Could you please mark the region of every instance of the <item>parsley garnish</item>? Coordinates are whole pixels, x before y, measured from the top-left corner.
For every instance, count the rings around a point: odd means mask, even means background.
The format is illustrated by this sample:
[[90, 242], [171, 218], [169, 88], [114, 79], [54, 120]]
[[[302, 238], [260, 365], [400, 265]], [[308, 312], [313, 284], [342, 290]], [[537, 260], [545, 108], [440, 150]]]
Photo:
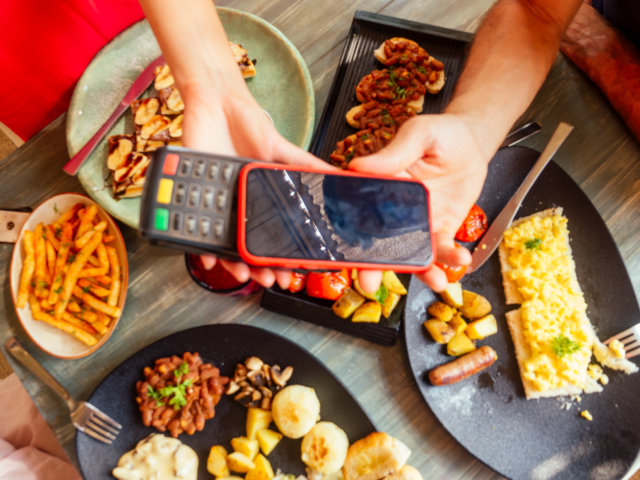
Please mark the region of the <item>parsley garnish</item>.
[[563, 335], [559, 335], [553, 339], [552, 346], [553, 352], [560, 358], [568, 354], [572, 354], [576, 352], [582, 348], [581, 344], [575, 341], [570, 338]]
[[90, 287], [88, 286], [82, 288], [83, 293], [89, 293], [90, 291]]
[[533, 238], [535, 239], [527, 240], [525, 244], [526, 249], [530, 250], [539, 249], [542, 243], [542, 239], [538, 238]]
[[71, 256], [70, 254], [67, 260], [67, 264], [68, 262], [69, 264], [74, 262], [76, 257], [76, 255], [75, 254], [71, 254]]
[[168, 399], [168, 404], [176, 410], [179, 410], [186, 405], [187, 388], [193, 384], [193, 380], [189, 379], [182, 382], [181, 378], [189, 373], [189, 366], [187, 362], [183, 362], [175, 369], [173, 373], [177, 383], [173, 385], [166, 386], [156, 390], [148, 384], [147, 395], [156, 401], [156, 405], [159, 406], [164, 405], [164, 399]]
[[376, 292], [375, 295], [375, 300], [381, 304], [383, 304], [388, 296], [389, 291], [387, 287], [383, 284], [382, 283]]

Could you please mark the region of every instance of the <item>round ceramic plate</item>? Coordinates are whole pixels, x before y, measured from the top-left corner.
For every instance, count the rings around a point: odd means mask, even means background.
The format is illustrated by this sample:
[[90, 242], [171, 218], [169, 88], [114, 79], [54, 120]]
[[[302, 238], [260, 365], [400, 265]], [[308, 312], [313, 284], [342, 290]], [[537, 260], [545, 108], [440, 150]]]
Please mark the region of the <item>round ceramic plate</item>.
[[[23, 327], [33, 342], [46, 352], [56, 357], [70, 359], [84, 357], [94, 352], [104, 344], [114, 330], [119, 318], [113, 319], [110, 323], [108, 331], [101, 337], [96, 345], [88, 346], [67, 333], [46, 323], [34, 319], [29, 305], [23, 308], [17, 308], [17, 296], [25, 253], [23, 243], [24, 232], [28, 230], [33, 231], [38, 223], [50, 224], [58, 218], [67, 210], [79, 202], [88, 206], [96, 203], [84, 195], [69, 193], [54, 196], [46, 200], [37, 207], [29, 217], [22, 228], [13, 250], [10, 269], [10, 283], [12, 298], [17, 315]], [[98, 217], [108, 223], [107, 229], [115, 238], [113, 245], [116, 249], [121, 268], [122, 279], [118, 307], [123, 310], [125, 300], [128, 278], [128, 266], [126, 250], [122, 235], [113, 219], [98, 207]]]
[[[313, 132], [315, 107], [312, 81], [307, 67], [301, 55], [292, 43], [277, 29], [255, 15], [227, 8], [217, 8], [229, 40], [240, 44], [248, 50], [250, 58], [256, 59], [257, 76], [247, 80], [248, 87], [258, 102], [271, 116], [279, 132], [293, 143], [305, 149], [309, 146]], [[89, 65], [76, 86], [68, 112], [67, 123], [67, 146], [70, 157], [79, 151], [110, 115], [143, 69], [161, 53], [154, 36], [147, 22], [143, 20], [128, 28], [100, 51]], [[78, 172], [78, 178], [87, 193], [109, 213], [131, 227], [138, 227], [140, 198], [115, 200], [107, 183], [108, 179], [107, 158], [107, 141], [105, 137]], [[128, 110], [112, 128], [107, 136], [133, 131], [131, 114]]]

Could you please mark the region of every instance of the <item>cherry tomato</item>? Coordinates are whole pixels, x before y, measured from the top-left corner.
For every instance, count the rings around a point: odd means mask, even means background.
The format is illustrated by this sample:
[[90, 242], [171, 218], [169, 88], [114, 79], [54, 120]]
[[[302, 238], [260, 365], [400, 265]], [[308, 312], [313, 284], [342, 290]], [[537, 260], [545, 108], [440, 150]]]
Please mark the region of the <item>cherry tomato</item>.
[[351, 280], [348, 269], [344, 269], [339, 272], [308, 272], [306, 280], [306, 292], [309, 296], [331, 300], [335, 300], [340, 297], [346, 287], [350, 286]]
[[436, 265], [444, 271], [447, 277], [448, 282], [451, 283], [457, 282], [459, 280], [463, 277], [467, 269], [467, 266], [450, 266], [439, 262], [435, 262]]
[[470, 210], [465, 220], [458, 230], [455, 236], [455, 239], [462, 242], [472, 242], [478, 240], [483, 235], [487, 228], [487, 218], [485, 213], [479, 206], [474, 204]]
[[291, 279], [288, 289], [290, 292], [295, 293], [303, 290], [305, 286], [306, 277], [307, 273], [292, 272]]

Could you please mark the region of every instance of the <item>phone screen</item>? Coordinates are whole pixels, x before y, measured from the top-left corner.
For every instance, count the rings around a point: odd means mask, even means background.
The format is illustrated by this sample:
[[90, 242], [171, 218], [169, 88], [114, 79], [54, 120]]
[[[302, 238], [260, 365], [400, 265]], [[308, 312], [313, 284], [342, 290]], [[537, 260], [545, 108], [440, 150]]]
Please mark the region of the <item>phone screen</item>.
[[411, 181], [292, 170], [288, 167], [270, 168], [247, 168], [245, 187], [245, 244], [247, 252], [254, 256], [278, 259], [307, 260], [426, 267], [432, 259], [428, 192], [422, 183]]

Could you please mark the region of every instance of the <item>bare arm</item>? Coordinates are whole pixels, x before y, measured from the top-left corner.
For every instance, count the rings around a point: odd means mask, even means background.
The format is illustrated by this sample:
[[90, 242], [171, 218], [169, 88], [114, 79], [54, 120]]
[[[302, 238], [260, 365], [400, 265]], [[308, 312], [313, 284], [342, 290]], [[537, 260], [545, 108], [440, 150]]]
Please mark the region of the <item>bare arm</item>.
[[[476, 36], [465, 68], [458, 82], [453, 98], [442, 115], [420, 115], [411, 119], [400, 128], [396, 137], [386, 148], [376, 154], [355, 159], [348, 165], [353, 169], [367, 172], [393, 174], [402, 173], [424, 181], [431, 193], [432, 228], [435, 234], [436, 261], [453, 266], [467, 265], [472, 258], [465, 248], [454, 248], [454, 235], [481, 192], [487, 172], [487, 165], [510, 128], [527, 107], [542, 84], [556, 56], [563, 33], [582, 0], [498, 0], [483, 22]], [[436, 265], [418, 276], [433, 289], [439, 292], [445, 288], [447, 281], [444, 271]]]
[[477, 32], [467, 63], [458, 83], [452, 100], [446, 110], [465, 119], [485, 159], [489, 160], [512, 125], [527, 108], [542, 84], [557, 54], [562, 36], [583, 0], [499, 0], [490, 11]]

